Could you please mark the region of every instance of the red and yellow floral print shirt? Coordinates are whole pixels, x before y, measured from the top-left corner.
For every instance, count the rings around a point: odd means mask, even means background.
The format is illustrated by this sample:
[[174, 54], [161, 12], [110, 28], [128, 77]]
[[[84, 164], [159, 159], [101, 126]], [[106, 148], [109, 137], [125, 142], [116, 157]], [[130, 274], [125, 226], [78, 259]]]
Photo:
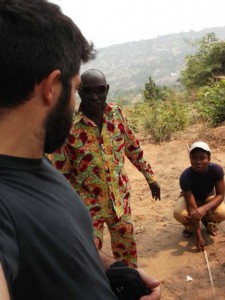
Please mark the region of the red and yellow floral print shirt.
[[127, 202], [130, 196], [130, 187], [128, 177], [125, 171], [124, 166], [125, 154], [138, 170], [142, 172], [149, 184], [155, 180], [151, 167], [143, 155], [143, 151], [140, 147], [139, 141], [129, 127], [127, 120], [120, 108], [114, 104], [108, 103], [104, 111], [102, 131], [101, 132], [94, 122], [79, 112], [75, 119], [74, 123], [67, 141], [64, 147], [54, 153], [50, 158], [57, 169], [61, 171], [70, 182], [74, 188], [84, 201], [88, 207], [98, 204], [102, 209], [107, 207], [110, 198], [114, 208], [118, 217], [122, 216], [124, 212], [124, 203]]

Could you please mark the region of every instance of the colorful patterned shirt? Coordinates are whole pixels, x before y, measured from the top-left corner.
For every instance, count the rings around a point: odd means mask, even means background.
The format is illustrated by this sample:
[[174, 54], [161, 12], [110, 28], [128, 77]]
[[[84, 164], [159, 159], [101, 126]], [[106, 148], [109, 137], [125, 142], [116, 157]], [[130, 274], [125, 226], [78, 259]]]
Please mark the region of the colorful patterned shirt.
[[76, 116], [68, 139], [64, 147], [54, 153], [50, 158], [57, 169], [61, 171], [70, 182], [74, 188], [84, 201], [87, 206], [95, 206], [97, 202], [101, 208], [107, 208], [109, 200], [111, 199], [113, 206], [118, 217], [122, 216], [125, 208], [124, 205], [130, 197], [130, 187], [128, 177], [124, 169], [125, 155], [133, 164], [138, 170], [142, 172], [149, 184], [155, 180], [151, 166], [144, 157], [138, 140], [130, 128], [125, 116], [119, 107], [112, 103], [108, 103], [104, 111], [103, 118], [103, 124], [101, 132], [95, 123], [80, 112]]

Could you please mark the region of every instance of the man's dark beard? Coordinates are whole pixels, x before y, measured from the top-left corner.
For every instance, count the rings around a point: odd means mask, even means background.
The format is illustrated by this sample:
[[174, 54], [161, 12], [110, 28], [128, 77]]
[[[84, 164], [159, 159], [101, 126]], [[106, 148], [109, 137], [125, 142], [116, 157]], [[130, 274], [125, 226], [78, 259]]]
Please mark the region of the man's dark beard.
[[53, 110], [49, 114], [46, 120], [45, 129], [46, 127], [46, 133], [44, 147], [44, 153], [51, 153], [60, 148], [64, 143], [69, 134], [70, 130], [72, 124], [73, 112], [70, 107], [71, 85], [67, 83], [62, 83], [62, 91], [59, 99], [57, 104]]

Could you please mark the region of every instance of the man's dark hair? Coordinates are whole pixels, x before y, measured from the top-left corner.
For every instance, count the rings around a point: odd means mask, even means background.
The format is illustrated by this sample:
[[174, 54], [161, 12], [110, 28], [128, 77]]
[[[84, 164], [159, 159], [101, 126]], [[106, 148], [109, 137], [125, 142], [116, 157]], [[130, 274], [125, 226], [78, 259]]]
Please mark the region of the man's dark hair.
[[48, 2], [44, 0], [0, 0], [0, 108], [7, 108], [19, 106], [30, 99], [35, 84], [37, 84], [49, 75], [53, 70], [58, 69], [61, 71], [61, 80], [65, 82], [70, 81], [73, 76], [79, 73], [81, 63], [84, 63], [95, 57], [95, 51], [92, 43], [89, 44], [73, 21], [62, 13], [59, 6]]

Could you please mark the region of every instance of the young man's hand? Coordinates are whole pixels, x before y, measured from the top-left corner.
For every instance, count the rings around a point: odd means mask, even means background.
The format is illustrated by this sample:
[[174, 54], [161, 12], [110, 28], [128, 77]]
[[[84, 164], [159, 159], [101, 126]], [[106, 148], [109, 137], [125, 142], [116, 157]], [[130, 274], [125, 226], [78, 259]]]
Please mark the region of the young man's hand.
[[204, 251], [205, 243], [201, 233], [201, 230], [200, 221], [196, 222], [198, 223], [193, 224], [195, 230], [196, 238], [196, 246], [199, 252]]
[[204, 251], [205, 245], [204, 239], [201, 237], [197, 237], [197, 239], [196, 246], [199, 252]]
[[199, 221], [206, 215], [207, 211], [205, 207], [203, 206], [201, 206], [195, 209], [192, 209], [190, 212], [190, 218], [192, 222], [197, 222]]

